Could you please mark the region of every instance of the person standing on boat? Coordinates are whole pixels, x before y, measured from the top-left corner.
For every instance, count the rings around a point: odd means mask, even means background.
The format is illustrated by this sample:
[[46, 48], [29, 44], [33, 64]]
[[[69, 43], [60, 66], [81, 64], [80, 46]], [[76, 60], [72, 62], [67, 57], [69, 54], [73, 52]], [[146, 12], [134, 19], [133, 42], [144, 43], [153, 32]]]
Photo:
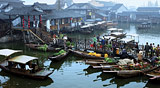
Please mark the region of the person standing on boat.
[[151, 60], [152, 65], [155, 66], [156, 61], [158, 61], [157, 56], [153, 56]]
[[105, 46], [106, 42], [104, 38], [104, 36], [103, 36], [101, 41], [102, 49], [103, 53], [105, 50]]
[[56, 34], [54, 34], [53, 37], [53, 45], [57, 44], [56, 43]]
[[95, 48], [96, 51], [96, 46], [97, 40], [96, 36], [93, 37], [93, 41], [94, 43], [93, 44]]
[[145, 57], [148, 57], [149, 50], [149, 46], [147, 41], [146, 43], [144, 51], [145, 49]]
[[156, 56], [159, 57], [160, 51], [159, 43], [156, 48]]
[[155, 54], [156, 48], [154, 42], [153, 45], [153, 54]]
[[151, 42], [150, 45], [149, 49], [150, 55], [150, 59], [153, 55], [153, 47]]
[[63, 39], [64, 41], [64, 47], [65, 51], [67, 48], [66, 44], [68, 37], [67, 39], [67, 35], [64, 35]]
[[100, 40], [100, 35], [98, 34], [97, 38], [97, 42], [101, 41]]
[[137, 42], [136, 41], [135, 50], [136, 48], [136, 53], [139, 53], [139, 47]]

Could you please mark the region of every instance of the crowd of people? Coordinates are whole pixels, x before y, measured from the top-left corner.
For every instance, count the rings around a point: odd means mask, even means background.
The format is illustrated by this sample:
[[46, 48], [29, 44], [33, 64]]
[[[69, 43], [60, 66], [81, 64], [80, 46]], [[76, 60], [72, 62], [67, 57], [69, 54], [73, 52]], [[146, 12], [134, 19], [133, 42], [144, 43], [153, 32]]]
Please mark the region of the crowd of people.
[[[117, 57], [115, 56], [119, 56], [121, 59], [128, 58], [133, 58], [138, 60], [136, 61], [143, 61], [141, 60], [146, 59], [150, 60], [150, 62], [154, 65], [157, 60], [158, 62], [158, 59], [156, 58], [160, 57], [160, 48], [159, 43], [156, 47], [154, 43], [150, 43], [150, 45], [147, 41], [145, 45], [139, 45], [136, 41], [136, 43], [134, 42], [130, 43], [118, 42], [115, 40], [105, 39], [104, 36], [101, 38], [100, 38], [99, 34], [96, 38], [96, 36], [93, 37], [93, 48], [94, 46], [95, 50], [100, 43], [102, 50], [104, 50], [108, 51], [108, 49], [110, 49], [112, 53], [112, 56]], [[111, 47], [108, 47], [109, 46]]]

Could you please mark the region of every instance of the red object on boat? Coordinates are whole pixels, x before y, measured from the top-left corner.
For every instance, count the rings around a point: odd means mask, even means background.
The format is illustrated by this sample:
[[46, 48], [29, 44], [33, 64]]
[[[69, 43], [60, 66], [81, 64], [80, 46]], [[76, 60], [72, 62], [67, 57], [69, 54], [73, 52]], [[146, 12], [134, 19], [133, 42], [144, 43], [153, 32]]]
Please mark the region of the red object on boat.
[[93, 43], [92, 45], [91, 43], [90, 47], [94, 47]]
[[100, 48], [102, 48], [102, 45], [100, 45]]

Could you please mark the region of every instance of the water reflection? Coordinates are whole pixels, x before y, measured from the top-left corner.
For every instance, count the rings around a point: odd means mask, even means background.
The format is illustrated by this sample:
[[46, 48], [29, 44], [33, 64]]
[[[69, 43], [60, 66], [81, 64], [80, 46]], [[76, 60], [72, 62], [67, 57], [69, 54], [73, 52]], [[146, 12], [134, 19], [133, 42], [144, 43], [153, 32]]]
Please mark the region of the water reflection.
[[42, 86], [48, 86], [53, 83], [53, 80], [52, 79], [48, 77], [45, 81], [43, 80], [35, 80], [26, 78], [20, 77], [14, 75], [8, 74], [2, 71], [1, 70], [0, 75], [3, 76], [3, 79], [0, 80], [4, 81], [4, 80], [6, 81], [1, 83], [1, 87], [6, 88], [23, 88], [21, 87], [26, 88], [38, 88]]
[[103, 71], [100, 69], [94, 69], [90, 66], [87, 68], [82, 70], [85, 72], [85, 75], [89, 75], [95, 73]]

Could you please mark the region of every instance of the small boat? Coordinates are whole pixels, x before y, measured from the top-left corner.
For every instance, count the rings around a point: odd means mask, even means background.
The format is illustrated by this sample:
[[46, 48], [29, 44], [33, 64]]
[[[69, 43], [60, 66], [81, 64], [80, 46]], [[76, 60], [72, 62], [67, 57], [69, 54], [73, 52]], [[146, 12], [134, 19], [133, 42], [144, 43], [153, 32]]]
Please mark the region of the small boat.
[[81, 57], [87, 59], [100, 59], [104, 60], [105, 58], [104, 57], [100, 57], [89, 55], [88, 54], [88, 53], [84, 51], [76, 50], [69, 49], [69, 51], [72, 51], [70, 52], [76, 55], [76, 56]]
[[46, 50], [40, 48], [40, 47], [44, 47], [44, 45], [36, 44], [25, 44], [26, 46], [30, 48], [35, 50], [46, 51], [54, 51], [52, 52], [62, 50], [59, 48], [57, 48], [45, 46], [47, 47]]
[[115, 65], [116, 63], [116, 61], [112, 62], [110, 62], [110, 63], [105, 60], [94, 60], [90, 59], [92, 60], [85, 60], [85, 64], [89, 64], [93, 66], [103, 64], [111, 65]]
[[1, 49], [3, 50], [0, 50], [0, 55], [6, 56], [5, 60], [1, 61], [0, 64], [0, 68], [5, 71], [19, 76], [21, 76], [37, 79], [44, 79], [48, 77], [49, 75], [53, 73], [53, 71], [42, 68], [38, 66], [38, 58], [36, 57], [29, 56], [25, 55], [15, 56], [17, 57], [10, 58], [12, 54], [19, 52], [23, 52], [19, 50]]
[[[67, 58], [67, 54], [68, 55], [70, 51], [64, 51], [64, 53], [62, 53], [59, 55], [53, 55], [48, 58], [52, 61], [59, 61], [65, 58], [66, 56]], [[60, 50], [59, 52], [61, 52]], [[56, 53], [55, 52], [55, 54], [56, 54]]]
[[150, 63], [146, 63], [140, 66], [138, 64], [137, 66], [123, 65], [120, 66], [116, 65], [118, 66], [114, 66], [109, 70], [103, 70], [104, 73], [117, 73], [115, 74], [119, 77], [125, 78], [137, 76], [141, 74], [143, 74], [147, 72], [149, 72], [158, 67], [154, 67], [149, 64]]
[[148, 72], [146, 75], [150, 77], [149, 80], [152, 81], [160, 81], [160, 68], [158, 67], [152, 71]]

